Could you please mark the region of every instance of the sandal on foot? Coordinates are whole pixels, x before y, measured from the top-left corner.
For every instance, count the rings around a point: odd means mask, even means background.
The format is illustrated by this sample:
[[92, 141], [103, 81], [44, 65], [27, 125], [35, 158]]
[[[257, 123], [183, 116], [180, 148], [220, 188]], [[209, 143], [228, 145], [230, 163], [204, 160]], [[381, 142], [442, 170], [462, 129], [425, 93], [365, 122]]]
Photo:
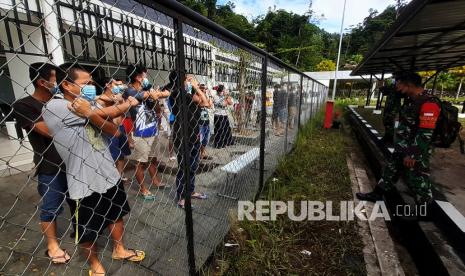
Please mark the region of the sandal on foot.
[[155, 184], [153, 184], [151, 185], [157, 188], [163, 188], [167, 187], [167, 185], [162, 183], [161, 183], [157, 185]]
[[144, 260], [145, 258], [145, 252], [140, 250], [128, 249], [128, 251], [131, 251], [135, 253], [131, 255], [126, 257], [118, 257], [112, 256], [113, 261], [114, 260], [118, 260], [134, 262], [140, 262]]
[[150, 192], [146, 194], [140, 194], [138, 195], [144, 199], [144, 200], [149, 201], [155, 200], [155, 196]]
[[200, 193], [194, 192], [191, 196], [191, 198], [195, 199], [199, 199], [204, 200], [208, 198], [208, 196], [204, 193]]
[[89, 269], [89, 276], [105, 275], [107, 273], [103, 273], [93, 272], [92, 269]]
[[[50, 250], [47, 250], [44, 252], [46, 257], [53, 263], [51, 264], [68, 264], [71, 258], [65, 249], [64, 251], [63, 249], [64, 254], [60, 256], [53, 256], [55, 257], [50, 256], [49, 251]], [[63, 259], [66, 261], [62, 262], [60, 261], [56, 261], [56, 259]], [[67, 260], [66, 256], [70, 257]]]

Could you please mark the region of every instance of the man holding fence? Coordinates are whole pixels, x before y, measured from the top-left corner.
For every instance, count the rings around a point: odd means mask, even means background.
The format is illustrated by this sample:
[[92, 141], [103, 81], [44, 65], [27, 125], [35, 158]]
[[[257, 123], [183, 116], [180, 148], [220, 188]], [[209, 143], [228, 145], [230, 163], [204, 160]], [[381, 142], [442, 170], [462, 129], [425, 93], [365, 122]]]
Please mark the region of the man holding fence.
[[65, 171], [65, 166], [54, 145], [48, 129], [42, 117], [42, 107], [55, 96], [59, 92], [56, 82], [56, 66], [46, 63], [32, 63], [29, 68], [29, 75], [34, 88], [33, 94], [16, 101], [13, 106], [14, 115], [18, 125], [27, 131], [29, 140], [34, 152], [34, 162], [36, 166], [35, 174], [38, 178], [38, 192], [42, 196], [40, 210], [40, 215], [41, 227], [47, 241], [47, 248], [45, 255], [55, 264], [62, 264], [66, 263], [70, 260], [70, 256], [65, 250], [61, 249], [56, 234], [57, 227], [56, 222], [57, 216], [61, 213], [63, 209], [62, 205], [67, 194], [67, 184]]
[[153, 200], [156, 198], [145, 185], [144, 181], [145, 177], [145, 170], [147, 167], [151, 178], [151, 185], [160, 188], [164, 187], [158, 175], [157, 147], [158, 129], [158, 119], [155, 110], [155, 106], [158, 99], [167, 97], [171, 94], [166, 90], [162, 91], [153, 89], [147, 77], [147, 69], [139, 65], [129, 65], [126, 70], [127, 75], [129, 79], [129, 85], [123, 96], [125, 98], [132, 96], [139, 100], [141, 104], [129, 110], [134, 126], [132, 133], [134, 141], [134, 149], [128, 158], [137, 161], [135, 176], [139, 184], [140, 195], [146, 200]]
[[97, 255], [96, 241], [106, 227], [109, 231], [113, 242], [112, 259], [139, 262], [145, 258], [145, 252], [138, 250], [126, 249], [123, 243], [124, 224], [122, 219], [130, 210], [123, 184], [120, 180], [120, 175], [115, 166], [108, 147], [102, 136], [102, 132], [115, 137], [120, 135], [118, 127], [95, 112], [91, 105], [96, 96], [96, 90], [89, 72], [78, 64], [62, 64], [57, 71], [57, 80], [64, 95], [64, 99], [53, 99], [44, 107], [43, 114], [44, 120], [54, 140], [55, 147], [66, 165], [69, 196], [76, 204], [71, 208], [74, 213], [75, 227], [75, 242], [80, 244], [84, 249], [90, 265], [89, 275], [104, 274], [105, 270]]

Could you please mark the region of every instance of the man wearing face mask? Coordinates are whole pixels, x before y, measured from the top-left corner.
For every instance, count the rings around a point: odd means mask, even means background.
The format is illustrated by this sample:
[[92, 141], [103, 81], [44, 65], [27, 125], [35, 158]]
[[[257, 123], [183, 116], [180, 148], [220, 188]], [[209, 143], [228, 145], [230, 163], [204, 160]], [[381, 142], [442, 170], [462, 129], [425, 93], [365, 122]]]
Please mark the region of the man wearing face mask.
[[130, 81], [128, 87], [123, 95], [124, 98], [132, 96], [141, 102], [140, 104], [129, 111], [134, 125], [132, 132], [132, 137], [134, 141], [134, 149], [128, 158], [137, 161], [135, 176], [139, 184], [140, 195], [146, 200], [155, 200], [154, 196], [144, 183], [145, 175], [145, 170], [147, 167], [151, 178], [150, 186], [161, 188], [165, 186], [158, 176], [157, 146], [158, 130], [158, 120], [155, 109], [156, 103], [158, 99], [168, 97], [170, 93], [166, 90], [153, 89], [147, 78], [147, 69], [139, 65], [129, 65], [126, 70], [127, 75]]
[[[172, 111], [175, 116], [173, 127], [173, 140], [178, 162], [178, 168], [176, 180], [178, 204], [178, 207], [185, 208], [185, 192], [189, 192], [192, 199], [198, 199], [202, 200], [207, 199], [207, 194], [195, 191], [195, 175], [198, 168], [200, 153], [200, 131], [201, 111], [202, 107], [211, 106], [205, 94], [200, 88], [198, 83], [193, 76], [186, 76], [185, 80], [181, 82], [182, 87], [178, 86], [177, 74], [172, 73], [176, 75], [173, 79], [176, 80], [170, 87], [173, 104]], [[186, 100], [187, 112], [188, 127], [187, 132], [189, 136], [185, 149], [189, 153], [189, 160], [184, 159], [184, 153], [181, 146], [183, 141], [182, 132], [184, 113], [182, 109], [182, 93], [186, 93]], [[183, 180], [184, 178], [184, 168], [186, 165], [190, 170], [190, 177], [187, 191], [184, 190]]]
[[[60, 156], [65, 163], [67, 171], [68, 192], [71, 199], [75, 201], [75, 205], [71, 209], [74, 214], [75, 226], [75, 240], [84, 250], [90, 266], [89, 275], [105, 274], [105, 270], [97, 255], [96, 240], [102, 233], [103, 229], [107, 228], [113, 241], [112, 259], [139, 262], [145, 258], [145, 252], [138, 250], [132, 250], [125, 247], [123, 241], [124, 225], [123, 218], [130, 210], [124, 187], [120, 179], [120, 175], [115, 167], [107, 145], [101, 133], [118, 137], [120, 134], [116, 124], [97, 114], [101, 112], [108, 112], [103, 109], [100, 111], [92, 107], [90, 102], [95, 100], [96, 90], [90, 73], [78, 64], [63, 64], [57, 70], [57, 80], [64, 95], [64, 99], [53, 99], [43, 108], [43, 118], [51, 134], [54, 138], [54, 144]], [[89, 131], [90, 127], [94, 131]]]
[[67, 195], [67, 186], [65, 166], [54, 146], [52, 138], [47, 127], [42, 118], [42, 107], [55, 96], [59, 92], [56, 82], [56, 66], [46, 63], [35, 63], [30, 65], [29, 70], [30, 79], [34, 87], [34, 91], [32, 95], [21, 99], [14, 103], [13, 109], [17, 124], [27, 131], [29, 140], [34, 152], [34, 162], [36, 166], [35, 176], [38, 178], [38, 192], [42, 197], [40, 209], [40, 218], [42, 231], [46, 238], [47, 242], [47, 250], [44, 254], [55, 264], [63, 264], [68, 262], [70, 258], [69, 254], [61, 248], [56, 236], [56, 219], [63, 209], [62, 205]]
[[430, 203], [432, 199], [431, 185], [429, 164], [432, 151], [432, 135], [441, 111], [440, 106], [435, 99], [428, 96], [421, 85], [422, 81], [420, 76], [415, 73], [405, 73], [397, 78], [396, 85], [397, 90], [407, 97], [400, 111], [399, 121], [399, 125], [396, 131], [396, 138], [394, 142], [394, 152], [391, 159], [383, 170], [382, 177], [372, 193], [357, 193], [357, 197], [361, 200], [374, 201], [381, 200], [384, 193], [392, 190], [400, 175], [404, 174], [407, 184], [415, 195], [417, 203]]
[[[123, 178], [125, 164], [124, 157], [130, 155], [131, 151], [129, 147], [129, 142], [124, 128], [122, 122], [130, 108], [139, 105], [139, 101], [130, 96], [126, 101], [122, 96], [122, 94], [127, 88], [121, 79], [105, 78], [98, 84], [103, 88], [103, 92], [96, 100], [97, 106], [104, 108], [108, 111], [108, 107], [115, 107], [111, 112], [100, 114], [104, 117], [108, 117], [108, 119], [113, 121], [114, 124], [118, 126], [121, 134], [119, 137], [109, 137], [109, 141], [108, 141], [110, 152], [118, 170]], [[124, 182], [127, 179], [122, 178]]]

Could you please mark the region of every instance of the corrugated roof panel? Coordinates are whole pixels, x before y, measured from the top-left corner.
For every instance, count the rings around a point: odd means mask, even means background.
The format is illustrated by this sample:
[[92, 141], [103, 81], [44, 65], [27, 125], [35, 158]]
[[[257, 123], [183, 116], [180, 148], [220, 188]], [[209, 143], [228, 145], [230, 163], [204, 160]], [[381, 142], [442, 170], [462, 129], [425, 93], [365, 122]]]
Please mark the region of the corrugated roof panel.
[[437, 69], [444, 69], [448, 66], [457, 66], [465, 64], [465, 0], [414, 0], [407, 7], [383, 38], [366, 56], [359, 66], [352, 71], [354, 75], [397, 71], [401, 69], [419, 71]]

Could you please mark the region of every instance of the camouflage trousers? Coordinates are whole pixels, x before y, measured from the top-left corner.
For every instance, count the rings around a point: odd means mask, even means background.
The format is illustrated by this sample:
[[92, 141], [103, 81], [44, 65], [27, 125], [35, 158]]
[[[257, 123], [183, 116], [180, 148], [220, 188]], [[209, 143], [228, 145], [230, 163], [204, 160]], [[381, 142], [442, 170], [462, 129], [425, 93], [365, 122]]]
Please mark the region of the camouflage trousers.
[[398, 180], [400, 176], [403, 176], [408, 186], [415, 196], [416, 202], [424, 202], [430, 200], [432, 197], [432, 185], [430, 177], [430, 155], [424, 155], [422, 159], [416, 162], [414, 167], [410, 169], [405, 167], [403, 164], [403, 156], [395, 152], [389, 162], [384, 168], [382, 173], [382, 177], [379, 183], [380, 186], [383, 190], [388, 191], [393, 189], [394, 185]]
[[383, 118], [383, 123], [385, 130], [385, 135], [386, 137], [390, 137], [391, 139], [394, 137], [395, 127], [395, 116], [391, 116], [391, 114], [385, 114]]

